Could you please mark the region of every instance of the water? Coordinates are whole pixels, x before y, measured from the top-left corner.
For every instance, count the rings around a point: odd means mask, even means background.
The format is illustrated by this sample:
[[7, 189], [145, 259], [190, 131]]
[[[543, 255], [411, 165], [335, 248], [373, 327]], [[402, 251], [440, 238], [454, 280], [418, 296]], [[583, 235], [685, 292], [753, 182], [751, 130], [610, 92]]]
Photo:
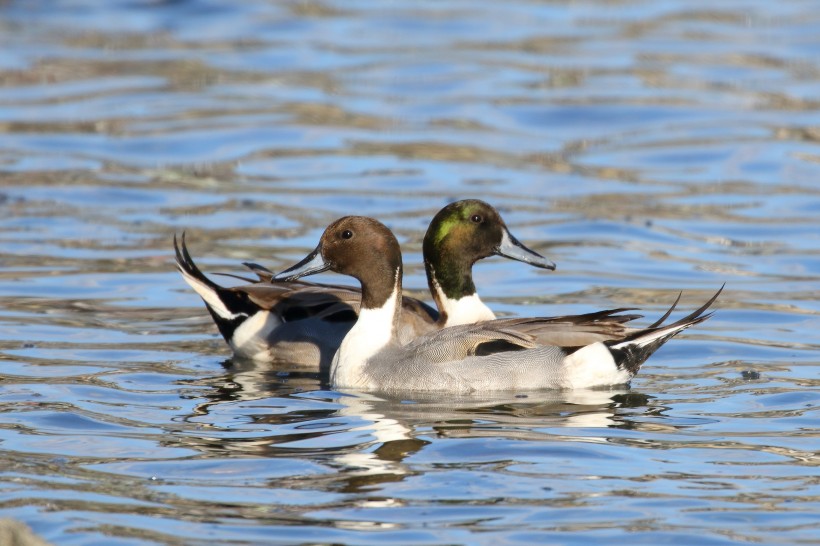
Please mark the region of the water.
[[[818, 452], [820, 290], [820, 17], [813, 2], [588, 1], [565, 4], [516, 0], [496, 4], [466, 1], [406, 3], [328, 2], [43, 2], [18, 0], [0, 4], [0, 515], [25, 521], [44, 538], [61, 545], [248, 544], [649, 544], [820, 543]], [[172, 234], [186, 230], [193, 256], [207, 272], [237, 271], [245, 259], [282, 269], [314, 247], [325, 224], [343, 214], [364, 213], [383, 219], [397, 232], [405, 251], [407, 287], [423, 295], [420, 241], [429, 219], [445, 202], [475, 196], [497, 205], [520, 240], [559, 263], [554, 273], [492, 258], [474, 269], [481, 296], [501, 315], [546, 315], [636, 305], [653, 321], [683, 289], [682, 310], [695, 308], [726, 281], [714, 318], [678, 337], [653, 356], [628, 389], [452, 399], [386, 399], [327, 391], [311, 373], [234, 362], [200, 302], [172, 267]]]

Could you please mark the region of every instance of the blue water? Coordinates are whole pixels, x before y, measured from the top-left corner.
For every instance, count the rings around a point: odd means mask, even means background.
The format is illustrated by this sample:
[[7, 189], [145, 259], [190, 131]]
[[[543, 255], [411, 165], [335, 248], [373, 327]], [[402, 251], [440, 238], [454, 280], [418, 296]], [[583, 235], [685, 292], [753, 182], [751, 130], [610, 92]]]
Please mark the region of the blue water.
[[[22, 520], [43, 538], [58, 545], [369, 544], [803, 544], [820, 542], [820, 419], [820, 183], [820, 13], [813, 2], [589, 1], [568, 3], [450, 1], [410, 3], [265, 1], [51, 2], [17, 0], [0, 4], [0, 516]], [[385, 398], [327, 391], [313, 373], [233, 361], [201, 302], [173, 268], [172, 235], [186, 230], [190, 250], [203, 270], [237, 272], [248, 259], [281, 269], [311, 250], [329, 221], [350, 213], [374, 215], [395, 230], [404, 248], [407, 289], [424, 297], [421, 239], [431, 216], [449, 200], [479, 197], [498, 206], [516, 237], [559, 264], [553, 273], [494, 258], [477, 264], [474, 275], [482, 297], [499, 315], [549, 315], [638, 306], [651, 323], [682, 292], [681, 313], [697, 307], [725, 282], [715, 317], [675, 338], [651, 358], [628, 389], [445, 399]]]

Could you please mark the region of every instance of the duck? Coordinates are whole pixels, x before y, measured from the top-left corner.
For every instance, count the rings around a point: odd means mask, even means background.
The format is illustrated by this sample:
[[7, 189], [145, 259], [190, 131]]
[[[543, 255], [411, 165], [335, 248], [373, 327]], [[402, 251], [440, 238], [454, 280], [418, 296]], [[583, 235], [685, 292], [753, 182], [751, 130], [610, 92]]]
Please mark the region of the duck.
[[[257, 276], [256, 280], [234, 275], [247, 283], [236, 287], [221, 286], [210, 279], [197, 267], [188, 250], [183, 232], [181, 242], [174, 236], [175, 264], [187, 284], [202, 298], [220, 333], [238, 359], [287, 363], [326, 371], [343, 338], [356, 321], [362, 292], [355, 287], [297, 281], [281, 282], [273, 280], [273, 272], [257, 263], [245, 262], [245, 266]], [[455, 325], [495, 319], [495, 314], [478, 297], [472, 276], [472, 266], [479, 260], [495, 254], [547, 270], [556, 269], [553, 262], [525, 246], [512, 234], [498, 211], [488, 203], [474, 198], [450, 203], [439, 211], [430, 223], [423, 242], [423, 254], [428, 283], [438, 310], [415, 298], [402, 296], [402, 311], [397, 333], [399, 341], [405, 343], [424, 333]], [[617, 329], [621, 319], [611, 321]]]
[[274, 276], [273, 280], [289, 282], [324, 271], [330, 271], [354, 277], [361, 284], [361, 302], [357, 321], [345, 336], [333, 358], [330, 370], [330, 386], [336, 390], [422, 392], [441, 392], [463, 394], [500, 391], [595, 388], [626, 384], [637, 374], [642, 365], [660, 346], [683, 330], [707, 320], [713, 313], [707, 311], [721, 293], [722, 288], [700, 308], [680, 320], [665, 326], [656, 323], [647, 328], [633, 329], [622, 337], [573, 346], [543, 342], [534, 331], [566, 328], [561, 317], [499, 319], [443, 328], [423, 334], [405, 344], [400, 343], [398, 332], [402, 312], [401, 305], [403, 263], [399, 243], [390, 230], [378, 220], [361, 216], [346, 216], [326, 227], [317, 247], [300, 262]]

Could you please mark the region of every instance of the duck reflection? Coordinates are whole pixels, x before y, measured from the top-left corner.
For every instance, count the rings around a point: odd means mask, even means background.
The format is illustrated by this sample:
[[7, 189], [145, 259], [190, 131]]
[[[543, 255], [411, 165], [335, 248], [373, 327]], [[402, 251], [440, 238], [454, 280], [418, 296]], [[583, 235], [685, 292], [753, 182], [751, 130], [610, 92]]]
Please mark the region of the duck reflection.
[[[206, 437], [178, 437], [187, 446], [215, 455], [234, 455], [273, 457], [306, 458], [339, 471], [323, 485], [314, 481], [314, 486], [346, 492], [365, 491], [383, 483], [399, 481], [415, 472], [407, 460], [433, 442], [443, 438], [502, 438], [529, 441], [559, 440], [553, 429], [631, 428], [627, 415], [622, 414], [622, 408], [646, 406], [649, 398], [626, 388], [599, 390], [547, 391], [468, 396], [417, 395], [408, 396], [321, 390], [322, 384], [316, 373], [248, 361], [225, 361], [225, 374], [189, 382], [201, 386], [211, 386], [212, 390], [185, 420], [214, 433]], [[589, 442], [608, 442], [605, 436], [575, 436], [562, 434], [559, 439]]]
[[[370, 444], [375, 447], [342, 454], [336, 458], [336, 462], [346, 468], [349, 479], [347, 491], [359, 490], [363, 486], [399, 480], [413, 473], [411, 465], [405, 464], [406, 460], [437, 438], [475, 438], [479, 437], [542, 441], [553, 436], [541, 429], [555, 427], [587, 428], [616, 426], [614, 409], [618, 404], [612, 397], [623, 395], [626, 391], [539, 392], [525, 394], [499, 394], [491, 396], [460, 396], [443, 400], [438, 396], [408, 398], [357, 392], [342, 392], [337, 400], [343, 407], [337, 413], [349, 422], [358, 422], [351, 430], [367, 435]], [[586, 436], [583, 441], [606, 441], [606, 439]]]
[[[441, 439], [500, 438], [527, 441], [558, 441], [608, 442], [606, 436], [572, 435], [572, 429], [606, 428], [630, 426], [621, 412], [623, 407], [647, 405], [647, 397], [622, 389], [529, 392], [525, 394], [503, 393], [476, 396], [394, 395], [323, 390], [318, 374], [291, 366], [273, 366], [250, 361], [231, 360], [224, 363], [225, 373], [188, 383], [212, 387], [205, 400], [197, 405], [185, 421], [196, 428], [196, 434], [176, 435], [176, 440], [211, 457], [266, 457], [310, 460], [334, 471], [325, 476], [294, 476], [270, 485], [317, 489], [347, 493], [364, 493], [380, 490], [382, 485], [403, 480], [422, 471], [410, 461], [430, 444]], [[566, 429], [569, 434], [556, 434], [555, 428]]]
[[284, 362], [259, 362], [251, 360], [234, 358], [221, 362], [225, 373], [188, 382], [192, 385], [212, 387], [212, 391], [206, 394], [206, 400], [197, 410], [207, 414], [209, 405], [227, 402], [256, 400], [277, 396], [289, 396], [293, 394], [319, 390], [323, 384], [320, 373], [315, 368], [305, 367]]

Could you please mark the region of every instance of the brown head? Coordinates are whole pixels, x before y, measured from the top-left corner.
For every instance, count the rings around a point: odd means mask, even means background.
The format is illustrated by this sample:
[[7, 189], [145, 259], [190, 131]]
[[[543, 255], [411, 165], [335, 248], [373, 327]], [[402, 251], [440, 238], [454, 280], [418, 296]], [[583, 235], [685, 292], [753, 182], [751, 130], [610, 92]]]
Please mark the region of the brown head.
[[380, 222], [372, 218], [360, 216], [347, 216], [335, 221], [326, 228], [316, 249], [300, 262], [273, 277], [277, 281], [291, 281], [301, 277], [329, 270], [356, 278], [361, 283], [363, 293], [362, 306], [366, 308], [377, 308], [382, 306], [392, 294], [397, 285], [401, 289], [402, 262], [400, 246], [392, 232]]

